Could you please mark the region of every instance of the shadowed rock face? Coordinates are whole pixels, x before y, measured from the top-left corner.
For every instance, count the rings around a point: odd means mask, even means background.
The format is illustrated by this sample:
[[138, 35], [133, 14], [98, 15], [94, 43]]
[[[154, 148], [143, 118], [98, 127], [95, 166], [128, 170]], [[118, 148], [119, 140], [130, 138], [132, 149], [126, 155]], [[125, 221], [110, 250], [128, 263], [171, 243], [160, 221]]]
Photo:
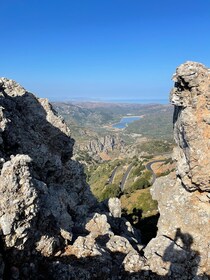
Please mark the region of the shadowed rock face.
[[174, 135], [177, 145], [174, 156], [177, 162], [177, 175], [181, 178], [182, 182], [186, 189], [193, 191], [197, 189], [203, 191], [210, 190], [210, 163], [209, 159], [210, 151], [210, 71], [204, 65], [193, 62], [188, 62], [178, 67], [176, 73], [172, 78], [175, 82], [175, 86], [171, 93], [171, 101], [174, 106], [175, 104], [174, 117]]
[[210, 210], [210, 149], [210, 123], [208, 119], [210, 115], [210, 93], [209, 89], [210, 83], [210, 77], [209, 70], [201, 64], [193, 62], [187, 62], [176, 69], [176, 73], [173, 77], [175, 84], [174, 88], [171, 93], [171, 102], [175, 105], [174, 114], [174, 135], [177, 146], [174, 151], [174, 156], [177, 162], [177, 174], [176, 178], [169, 176], [157, 179], [151, 189], [153, 199], [157, 200], [160, 214], [157, 237], [150, 241], [145, 250], [145, 254], [149, 268], [160, 275], [166, 275], [171, 279], [208, 279], [207, 275], [210, 275], [210, 261], [209, 257], [210, 247], [210, 230], [209, 226]]
[[85, 181], [83, 170], [81, 165], [71, 160], [73, 148], [74, 140], [70, 138], [70, 131], [62, 119], [53, 111], [51, 106], [46, 99], [38, 99], [19, 85], [13, 81], [4, 78], [0, 80], [0, 155], [1, 161], [0, 192], [1, 201], [0, 206], [0, 224], [5, 244], [8, 248], [15, 248], [19, 250], [27, 250], [30, 252], [36, 248], [46, 256], [51, 255], [66, 243], [72, 240], [73, 233], [73, 229], [82, 218], [89, 213], [89, 209], [96, 203]]
[[52, 109], [46, 99], [38, 99], [15, 82], [4, 78], [0, 79], [0, 228], [1, 232], [0, 263], [0, 279], [76, 279], [117, 279], [157, 279], [168, 280], [207, 279], [210, 272], [210, 234], [209, 225], [210, 209], [209, 205], [210, 193], [209, 182], [210, 178], [209, 149], [210, 124], [209, 109], [209, 70], [199, 63], [187, 62], [179, 67], [174, 77], [175, 85], [171, 95], [172, 102], [175, 106], [174, 117], [174, 133], [177, 146], [175, 153], [177, 164], [177, 178], [168, 176], [157, 179], [151, 190], [153, 198], [157, 200], [160, 214], [157, 236], [142, 250], [140, 235], [125, 218], [121, 218], [120, 199], [111, 199], [108, 203], [98, 204], [92, 195], [86, 182], [82, 166], [71, 158], [74, 141], [70, 136], [70, 131], [64, 122]]
[[[114, 206], [110, 200], [111, 213], [105, 205], [99, 205], [91, 193], [86, 181], [82, 165], [71, 159], [74, 141], [70, 136], [70, 131], [61, 117], [58, 116], [46, 99], [38, 99], [14, 81], [3, 78], [0, 81], [0, 210], [0, 223], [1, 237], [3, 249], [2, 253], [5, 264], [5, 270], [0, 254], [0, 275], [7, 279], [68, 279], [72, 279], [74, 273], [76, 278], [82, 270], [75, 258], [91, 258], [104, 256], [97, 262], [106, 261], [111, 263], [110, 268], [105, 271], [108, 278], [111, 271], [113, 254], [118, 252], [124, 256], [136, 256], [140, 240], [139, 232], [133, 229], [128, 221], [120, 218], [121, 214], [120, 203], [118, 198]], [[90, 264], [83, 272], [87, 274], [92, 270], [98, 275], [98, 268]], [[72, 262], [74, 258], [74, 268], [72, 272], [68, 265]], [[112, 266], [119, 269], [120, 265], [119, 260]], [[125, 266], [129, 267], [130, 258], [125, 261]], [[59, 258], [60, 262], [56, 263], [56, 258]], [[45, 269], [41, 268], [45, 263]]]

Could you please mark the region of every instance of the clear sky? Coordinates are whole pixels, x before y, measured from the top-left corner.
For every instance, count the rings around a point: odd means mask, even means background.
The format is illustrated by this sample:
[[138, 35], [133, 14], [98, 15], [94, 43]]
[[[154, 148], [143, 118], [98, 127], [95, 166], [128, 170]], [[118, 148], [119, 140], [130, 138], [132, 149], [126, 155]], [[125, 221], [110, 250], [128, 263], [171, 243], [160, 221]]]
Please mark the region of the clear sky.
[[52, 100], [67, 100], [73, 97], [84, 97], [114, 99], [164, 99], [168, 97], [169, 90], [172, 86], [171, 77], [178, 65], [188, 60], [200, 61], [210, 68], [210, 0], [204, 0], [76, 0], [7, 0], [1, 2], [0, 76], [7, 77], [15, 80], [40, 97], [46, 97]]

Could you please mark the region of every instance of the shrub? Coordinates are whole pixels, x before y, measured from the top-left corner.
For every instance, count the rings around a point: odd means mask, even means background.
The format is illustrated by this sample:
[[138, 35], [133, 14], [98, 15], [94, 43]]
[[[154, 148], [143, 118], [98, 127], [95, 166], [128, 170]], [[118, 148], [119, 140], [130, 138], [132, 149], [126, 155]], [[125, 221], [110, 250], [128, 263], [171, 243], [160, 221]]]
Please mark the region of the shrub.
[[142, 177], [138, 179], [131, 185], [130, 191], [132, 192], [138, 189], [144, 189], [150, 186], [150, 184], [148, 180], [144, 177]]
[[140, 176], [142, 172], [140, 171], [143, 171], [145, 168], [142, 164], [140, 165], [133, 170], [132, 173], [134, 176]]
[[125, 190], [125, 193], [131, 193], [137, 190], [144, 189], [148, 188], [150, 185], [150, 180], [152, 173], [150, 171], [146, 170], [142, 175], [140, 178], [139, 178], [133, 183]]
[[99, 198], [100, 201], [102, 201], [109, 198], [114, 197], [118, 197], [120, 195], [121, 191], [119, 186], [115, 184], [108, 184], [110, 185], [106, 185], [102, 193]]

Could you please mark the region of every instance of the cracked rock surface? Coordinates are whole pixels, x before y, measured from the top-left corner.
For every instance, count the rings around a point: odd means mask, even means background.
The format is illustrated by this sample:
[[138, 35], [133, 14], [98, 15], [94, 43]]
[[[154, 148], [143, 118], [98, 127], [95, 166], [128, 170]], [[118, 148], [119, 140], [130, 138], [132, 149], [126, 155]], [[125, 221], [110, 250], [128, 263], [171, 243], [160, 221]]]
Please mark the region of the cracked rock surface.
[[174, 151], [174, 157], [177, 164], [176, 179], [169, 176], [163, 178], [159, 178], [152, 187], [151, 191], [153, 199], [157, 200], [160, 214], [157, 237], [150, 241], [145, 250], [145, 256], [150, 269], [160, 275], [169, 277], [169, 279], [208, 279], [210, 272], [210, 207], [209, 203], [210, 195], [210, 125], [207, 120], [210, 115], [210, 70], [201, 64], [194, 62], [187, 62], [176, 69], [176, 73], [173, 77], [175, 84], [174, 88], [171, 93], [171, 102], [175, 106], [174, 113], [174, 136], [177, 146]]
[[171, 101], [174, 106], [175, 104], [174, 117], [174, 137], [177, 144], [174, 155], [177, 162], [177, 173], [186, 189], [190, 191], [198, 190], [203, 191], [210, 191], [210, 164], [209, 160], [210, 144], [210, 72], [204, 65], [193, 62], [188, 62], [178, 67], [176, 73], [173, 77], [175, 84], [174, 88], [171, 92]]
[[174, 116], [174, 135], [177, 146], [174, 152], [174, 157], [177, 163], [176, 177], [167, 176], [157, 179], [151, 189], [152, 196], [158, 203], [160, 215], [157, 236], [143, 249], [140, 232], [131, 226], [127, 220], [121, 217], [121, 207], [119, 199], [113, 198], [107, 202], [98, 204], [86, 183], [82, 165], [72, 159], [72, 154], [74, 141], [70, 135], [70, 131], [61, 117], [58, 116], [46, 99], [38, 99], [14, 81], [4, 78], [0, 78], [0, 235], [1, 239], [0, 254], [0, 279], [56, 279], [99, 279], [103, 280], [132, 279], [208, 280], [210, 273], [210, 192], [210, 71], [204, 65], [193, 62], [187, 62], [179, 67], [173, 77], [175, 85], [171, 93], [171, 102], [175, 105]]
[[[0, 278], [9, 279], [75, 279], [93, 279], [93, 274], [96, 280], [101, 274], [107, 279], [111, 274], [113, 268], [117, 270], [116, 275], [120, 273], [120, 265], [130, 251], [140, 254], [135, 249], [140, 241], [140, 234], [132, 228], [129, 222], [120, 218], [121, 212], [119, 199], [115, 199], [115, 206], [110, 200], [111, 213], [105, 205], [99, 205], [93, 196], [87, 184], [82, 165], [72, 159], [74, 141], [70, 136], [70, 131], [61, 117], [58, 116], [46, 99], [37, 98], [15, 82], [5, 78], [0, 78], [0, 85], [0, 221], [1, 237]], [[114, 252], [124, 253], [116, 259], [110, 248], [114, 237]], [[104, 271], [97, 268], [108, 262], [110, 266], [105, 265]], [[82, 261], [85, 257], [86, 269], [83, 268]], [[123, 237], [117, 236], [123, 232]]]

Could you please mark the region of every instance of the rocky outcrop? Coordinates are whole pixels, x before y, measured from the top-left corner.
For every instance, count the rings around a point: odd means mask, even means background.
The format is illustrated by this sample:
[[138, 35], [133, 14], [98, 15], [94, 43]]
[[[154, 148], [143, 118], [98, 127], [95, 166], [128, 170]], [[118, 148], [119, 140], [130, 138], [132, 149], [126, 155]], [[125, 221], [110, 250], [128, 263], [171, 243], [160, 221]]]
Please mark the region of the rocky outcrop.
[[105, 203], [98, 204], [92, 195], [86, 183], [82, 165], [72, 159], [73, 141], [70, 136], [70, 132], [64, 122], [52, 109], [47, 100], [36, 98], [15, 82], [4, 78], [0, 80], [0, 216], [1, 241], [0, 262], [0, 279], [113, 279], [182, 279], [207, 280], [210, 274], [210, 236], [209, 223], [210, 211], [209, 200], [210, 166], [208, 161], [210, 133], [209, 128], [210, 72], [202, 64], [187, 62], [179, 67], [174, 77], [175, 85], [171, 95], [172, 102], [175, 106], [174, 117], [174, 133], [177, 146], [174, 154], [177, 164], [176, 178], [169, 176], [156, 180], [151, 190], [153, 198], [157, 200], [160, 214], [157, 236], [142, 250], [140, 233], [132, 227], [126, 219], [121, 217], [120, 201], [114, 198]]
[[192, 62], [188, 62], [180, 66], [173, 78], [175, 82], [175, 86], [171, 93], [171, 102], [175, 105], [174, 116], [174, 137], [177, 144], [177, 147], [175, 151], [175, 156], [177, 163], [177, 173], [185, 187], [190, 191], [198, 190], [205, 191], [210, 191], [210, 162], [209, 164], [210, 140], [210, 71], [201, 64]]
[[[82, 165], [72, 159], [74, 141], [70, 136], [70, 131], [62, 119], [56, 113], [46, 99], [40, 99], [28, 92], [14, 81], [2, 78], [0, 82], [0, 219], [1, 238], [2, 242], [0, 260], [0, 277], [7, 279], [98, 279], [100, 274], [107, 279], [111, 274], [113, 269], [117, 269], [120, 274], [120, 266], [125, 257], [132, 252], [138, 255], [140, 238], [139, 233], [131, 227], [130, 223], [119, 217], [121, 210], [119, 200], [115, 201], [115, 208], [110, 201], [111, 213], [106, 205], [99, 205], [91, 193], [89, 187], [86, 183]], [[104, 263], [109, 263], [111, 267], [104, 265], [104, 271], [99, 272], [98, 268]], [[84, 270], [82, 262], [87, 262]], [[114, 256], [121, 254], [121, 257]], [[93, 261], [97, 257], [97, 261]]]
[[[25, 245], [34, 247], [33, 242], [28, 242], [31, 236], [36, 236], [36, 243], [39, 248], [39, 241], [44, 232], [49, 232], [49, 224], [55, 224], [48, 235], [50, 242], [54, 248], [66, 239], [72, 239], [72, 234], [64, 234], [65, 231], [71, 232], [74, 225], [73, 220], [80, 220], [89, 210], [95, 203], [86, 183], [82, 168], [78, 163], [71, 160], [73, 145], [74, 141], [70, 137], [70, 131], [61, 118], [57, 116], [46, 99], [37, 99], [13, 81], [5, 79], [1, 79], [0, 99], [1, 113], [0, 117], [1, 123], [1, 150], [0, 148], [2, 167], [0, 181], [0, 194], [1, 198], [0, 213], [0, 225], [3, 232], [5, 242], [7, 247], [15, 246], [18, 249], [22, 249]], [[45, 254], [52, 254], [53, 249], [49, 249], [51, 250]], [[49, 236], [57, 236], [53, 241]], [[30, 234], [25, 232], [30, 231]]]
[[106, 136], [99, 138], [91, 140], [83, 149], [87, 151], [92, 155], [99, 154], [103, 152], [107, 154], [108, 154], [114, 151], [114, 150], [123, 151], [125, 144], [119, 137], [119, 136], [110, 135], [106, 135]]
[[177, 146], [175, 149], [174, 154], [177, 164], [177, 178], [168, 177], [158, 179], [153, 186], [151, 192], [154, 199], [158, 201], [158, 206], [160, 214], [157, 237], [148, 244], [145, 250], [145, 256], [150, 270], [170, 279], [207, 279], [210, 274], [210, 229], [209, 225], [210, 211], [210, 207], [209, 203], [210, 197], [210, 166], [209, 162], [210, 156], [210, 127], [207, 120], [210, 115], [210, 71], [201, 64], [192, 62], [187, 62], [179, 67], [173, 77], [175, 82], [175, 86], [171, 94], [171, 101], [175, 105], [174, 116], [174, 135]]

